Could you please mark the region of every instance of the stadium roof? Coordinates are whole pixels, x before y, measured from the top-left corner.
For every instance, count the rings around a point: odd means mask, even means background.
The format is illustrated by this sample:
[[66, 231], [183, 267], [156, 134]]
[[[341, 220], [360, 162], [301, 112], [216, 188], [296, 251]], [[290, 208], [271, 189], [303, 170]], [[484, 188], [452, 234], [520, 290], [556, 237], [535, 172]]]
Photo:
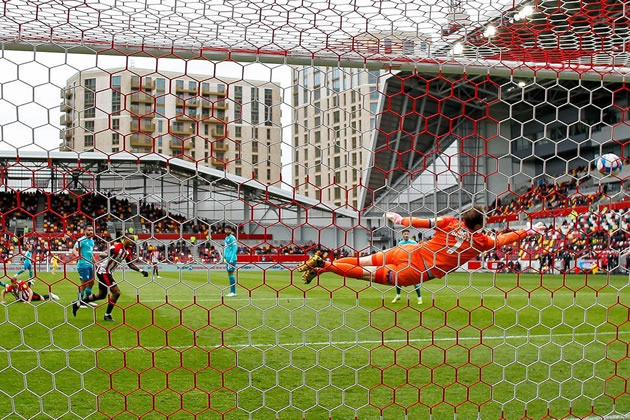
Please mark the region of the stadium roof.
[[226, 187], [245, 193], [251, 197], [253, 195], [265, 201], [270, 200], [277, 200], [287, 204], [292, 204], [300, 208], [312, 208], [348, 218], [358, 218], [358, 212], [342, 208], [301, 195], [292, 190], [266, 185], [255, 180], [238, 176], [199, 164], [165, 156], [156, 153], [142, 156], [126, 152], [122, 152], [110, 155], [100, 152], [54, 152], [32, 151], [0, 151], [0, 163], [5, 167], [9, 161], [19, 163], [43, 161], [48, 161], [52, 166], [74, 163], [79, 167], [90, 170], [92, 164], [107, 163], [108, 167], [117, 166], [116, 171], [126, 176], [137, 172], [139, 179], [143, 174], [136, 169], [130, 171], [118, 165], [129, 164], [160, 165], [172, 172], [176, 172], [201, 176], [209, 179], [214, 185]]

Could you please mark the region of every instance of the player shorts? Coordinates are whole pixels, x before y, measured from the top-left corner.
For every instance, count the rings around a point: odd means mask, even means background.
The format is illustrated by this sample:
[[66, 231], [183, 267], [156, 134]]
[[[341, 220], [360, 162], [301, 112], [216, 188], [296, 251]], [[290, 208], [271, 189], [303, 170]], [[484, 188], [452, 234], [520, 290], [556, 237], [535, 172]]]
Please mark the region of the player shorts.
[[237, 262], [235, 261], [229, 261], [227, 262], [226, 263], [226, 270], [230, 273], [235, 271], [236, 270], [236, 266]]
[[82, 266], [77, 269], [79, 276], [81, 282], [87, 282], [93, 280], [94, 280], [94, 270], [92, 266]]
[[372, 260], [373, 265], [383, 267], [378, 270], [385, 270], [385, 276], [375, 276], [375, 282], [383, 284], [401, 286], [408, 286], [417, 284], [435, 278], [421, 259], [419, 261], [411, 258], [412, 252], [418, 250], [418, 245], [412, 244], [395, 247], [386, 251], [377, 253], [373, 255]]
[[111, 288], [117, 285], [111, 273], [97, 273], [98, 282], [100, 291], [108, 293], [110, 289]]

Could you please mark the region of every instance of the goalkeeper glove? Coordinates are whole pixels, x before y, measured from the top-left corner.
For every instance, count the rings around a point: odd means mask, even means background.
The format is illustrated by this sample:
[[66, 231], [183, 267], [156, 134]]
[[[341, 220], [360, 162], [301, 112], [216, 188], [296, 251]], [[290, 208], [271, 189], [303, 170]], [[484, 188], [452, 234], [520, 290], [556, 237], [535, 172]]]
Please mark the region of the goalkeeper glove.
[[389, 221], [395, 224], [401, 224], [403, 218], [402, 217], [402, 216], [394, 212], [386, 212], [384, 215], [385, 218]]
[[144, 277], [148, 277], [149, 273], [147, 271], [143, 270], [141, 272]]
[[531, 220], [527, 225], [526, 230], [527, 234], [529, 235], [538, 234], [542, 234], [545, 232], [546, 226], [541, 222], [537, 222], [536, 224], [532, 224]]

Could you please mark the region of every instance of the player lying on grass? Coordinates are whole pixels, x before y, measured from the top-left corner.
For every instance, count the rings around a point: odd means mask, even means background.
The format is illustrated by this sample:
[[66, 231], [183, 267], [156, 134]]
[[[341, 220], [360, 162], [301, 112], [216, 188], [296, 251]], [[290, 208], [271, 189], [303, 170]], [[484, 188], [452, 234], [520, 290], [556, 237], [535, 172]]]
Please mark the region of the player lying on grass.
[[29, 303], [33, 301], [43, 301], [51, 299], [55, 300], [59, 300], [59, 297], [51, 292], [49, 295], [40, 295], [34, 292], [30, 287], [28, 281], [19, 281], [15, 278], [13, 278], [10, 284], [0, 292], [0, 302], [5, 305], [5, 295], [10, 292], [15, 297], [16, 301], [21, 301], [24, 303]]
[[[107, 257], [99, 262], [96, 272], [99, 285], [99, 293], [90, 295], [82, 300], [87, 303], [104, 299], [110, 293], [111, 295], [104, 318], [105, 321], [113, 321], [111, 314], [114, 307], [120, 296], [120, 290], [115, 281], [112, 274], [119, 264], [124, 261], [131, 270], [141, 272], [144, 277], [148, 277], [148, 272], [140, 269], [132, 262], [134, 259], [133, 254], [133, 249], [134, 241], [124, 236], [120, 241], [113, 244], [109, 247]], [[72, 303], [72, 310], [74, 317], [81, 306], [81, 299]]]
[[316, 255], [311, 258], [296, 270], [304, 272], [303, 279], [308, 284], [319, 274], [329, 272], [342, 276], [370, 281], [381, 284], [401, 286], [413, 285], [436, 278], [440, 278], [487, 250], [519, 241], [530, 235], [544, 232], [544, 224], [539, 223], [534, 226], [529, 224], [527, 229], [501, 234], [495, 237], [489, 236], [480, 232], [484, 225], [484, 212], [476, 206], [465, 213], [461, 221], [454, 217], [439, 217], [435, 219], [425, 219], [410, 217], [404, 218], [398, 214], [391, 212], [384, 214], [388, 220], [398, 225], [426, 229], [434, 229], [435, 233], [432, 239], [416, 245], [402, 245], [364, 257], [347, 257], [329, 262]]

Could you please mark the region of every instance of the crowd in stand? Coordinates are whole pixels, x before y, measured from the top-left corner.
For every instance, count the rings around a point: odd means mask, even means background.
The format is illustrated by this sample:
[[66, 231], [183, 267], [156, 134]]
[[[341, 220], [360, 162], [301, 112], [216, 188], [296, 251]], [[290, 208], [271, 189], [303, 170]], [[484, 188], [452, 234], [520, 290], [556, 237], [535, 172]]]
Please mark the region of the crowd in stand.
[[630, 248], [630, 209], [605, 209], [599, 212], [588, 212], [580, 215], [574, 220], [565, 220], [552, 227], [551, 223], [544, 234], [540, 236], [531, 236], [523, 240], [520, 244], [508, 245], [485, 254], [483, 258], [486, 263], [496, 261], [501, 269], [512, 271], [519, 271], [520, 267], [515, 267], [515, 262], [519, 260], [530, 261], [538, 261], [543, 271], [556, 268], [562, 271], [574, 270], [578, 259], [586, 259], [596, 262], [599, 269], [611, 271], [619, 270], [620, 257], [623, 252]]
[[128, 200], [97, 194], [87, 194], [79, 197], [71, 194], [49, 195], [50, 207], [51, 211], [46, 211], [44, 215], [44, 232], [51, 233], [63, 233], [74, 236], [80, 235], [87, 224], [93, 224], [96, 230], [104, 233], [107, 229], [107, 222], [116, 219], [122, 220], [134, 217]]
[[541, 210], [551, 210], [566, 207], [571, 207], [585, 205], [589, 205], [598, 201], [606, 194], [606, 186], [599, 190], [589, 194], [573, 194], [569, 195], [569, 191], [575, 190], [582, 184], [591, 178], [587, 175], [588, 167], [584, 166], [572, 170], [568, 172], [569, 178], [568, 180], [556, 183], [551, 183], [544, 179], [540, 179], [536, 182], [532, 182], [530, 186], [524, 193], [510, 199], [501, 199], [499, 197], [486, 208], [488, 216], [496, 216], [512, 214], [517, 214], [531, 210], [535, 207], [542, 204]]

